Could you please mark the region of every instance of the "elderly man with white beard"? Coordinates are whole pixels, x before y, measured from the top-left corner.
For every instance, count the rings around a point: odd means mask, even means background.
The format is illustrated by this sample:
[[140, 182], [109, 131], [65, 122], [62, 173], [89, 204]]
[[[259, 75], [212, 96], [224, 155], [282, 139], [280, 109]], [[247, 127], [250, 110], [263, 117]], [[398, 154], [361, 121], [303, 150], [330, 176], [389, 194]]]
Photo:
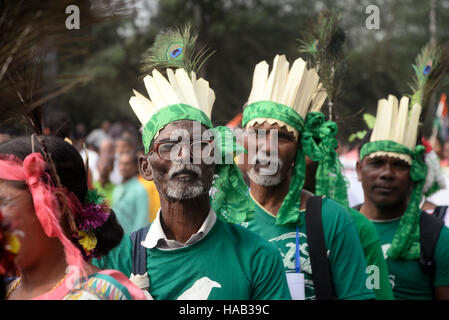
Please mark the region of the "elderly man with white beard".
[[272, 300], [291, 299], [281, 259], [276, 249], [267, 240], [237, 224], [251, 219], [254, 214], [254, 208], [247, 194], [247, 189], [240, 172], [232, 159], [238, 147], [235, 143], [235, 138], [230, 130], [222, 127], [213, 127], [210, 117], [215, 94], [204, 79], [197, 79], [194, 71], [188, 74], [183, 68], [174, 70], [166, 69], [168, 80], [155, 69], [144, 80], [151, 101], [135, 91], [130, 104], [144, 127], [142, 137], [146, 155], [141, 156], [139, 169], [143, 178], [154, 181], [160, 197], [161, 208], [151, 224], [134, 232], [129, 236], [125, 236], [118, 248], [111, 252], [104, 261], [98, 261], [96, 265], [120, 270], [152, 298], [158, 300], [186, 299], [231, 300]]
[[315, 126], [306, 115], [323, 103], [325, 98], [320, 98], [320, 87], [318, 75], [314, 69], [307, 70], [305, 62], [300, 58], [294, 62], [289, 73], [289, 64], [284, 56], [276, 56], [271, 74], [268, 74], [268, 65], [264, 60], [255, 67], [252, 90], [247, 105], [243, 112], [242, 127], [246, 129], [245, 146], [249, 153], [243, 157], [249, 161], [246, 167], [250, 183], [250, 195], [256, 209], [254, 219], [242, 224], [250, 230], [259, 234], [277, 247], [283, 260], [284, 267], [293, 299], [374, 299], [372, 288], [366, 273], [366, 264], [362, 249], [353, 221], [344, 207], [326, 197], [318, 197], [303, 189], [306, 168], [304, 156], [313, 153], [313, 137], [310, 130]]

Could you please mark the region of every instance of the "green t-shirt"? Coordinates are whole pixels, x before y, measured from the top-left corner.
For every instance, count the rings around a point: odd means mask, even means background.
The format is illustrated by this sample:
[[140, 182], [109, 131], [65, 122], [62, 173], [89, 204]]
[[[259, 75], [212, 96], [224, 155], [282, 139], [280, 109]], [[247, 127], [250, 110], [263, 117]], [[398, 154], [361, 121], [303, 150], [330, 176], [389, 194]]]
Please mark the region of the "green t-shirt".
[[[433, 299], [433, 288], [431, 284], [431, 280], [429, 275], [422, 272], [418, 259], [412, 260], [406, 260], [402, 259], [394, 260], [386, 256], [386, 252], [390, 248], [392, 240], [400, 222], [400, 218], [388, 221], [373, 221], [379, 235], [385, 259], [387, 263], [390, 276], [390, 281], [392, 286], [395, 299], [411, 299], [424, 300]], [[436, 270], [433, 286], [449, 286], [449, 230], [445, 225], [441, 231], [435, 249], [434, 257]]]
[[[336, 202], [324, 197], [322, 203], [322, 212], [323, 228], [335, 293], [337, 299], [376, 299], [373, 291], [366, 286], [367, 276], [365, 272], [366, 264], [359, 238], [351, 218], [345, 209]], [[280, 252], [284, 265], [285, 272], [295, 272], [296, 224], [281, 226], [275, 225], [275, 217], [255, 202], [256, 210], [254, 219], [242, 225], [255, 232], [271, 242]], [[299, 228], [300, 265], [305, 279], [305, 299], [315, 299], [311, 265], [309, 256], [305, 224], [305, 210], [300, 210], [300, 217], [301, 224]]]
[[[283, 268], [282, 262], [276, 249], [259, 236], [237, 225], [233, 225], [217, 219], [216, 223], [204, 238], [189, 246], [173, 250], [147, 249], [147, 266], [150, 282], [150, 293], [155, 300], [169, 300], [181, 298], [196, 300], [290, 300], [291, 298]], [[94, 261], [95, 265], [101, 268], [115, 269], [120, 271], [129, 277], [131, 273], [132, 257], [132, 245], [129, 236], [125, 236], [119, 246], [111, 251], [108, 256], [100, 261]]]
[[367, 283], [372, 284], [368, 287], [373, 289], [377, 300], [393, 300], [394, 296], [392, 290], [389, 280], [388, 268], [381, 249], [380, 240], [375, 227], [372, 222], [357, 210], [350, 208], [349, 212], [353, 220], [358, 233], [364, 254], [367, 266], [366, 272], [368, 275]]

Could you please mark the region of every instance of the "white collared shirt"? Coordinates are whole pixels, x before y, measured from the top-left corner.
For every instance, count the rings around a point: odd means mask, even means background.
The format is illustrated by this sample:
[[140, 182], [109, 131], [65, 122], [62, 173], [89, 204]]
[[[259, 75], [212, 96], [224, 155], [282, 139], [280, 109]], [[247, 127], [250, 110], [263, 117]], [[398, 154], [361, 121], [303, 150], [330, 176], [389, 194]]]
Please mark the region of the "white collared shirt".
[[187, 242], [183, 244], [175, 240], [171, 240], [167, 238], [163, 230], [160, 221], [161, 208], [157, 213], [156, 217], [152, 223], [146, 237], [144, 241], [141, 242], [142, 246], [143, 246], [149, 249], [155, 248], [169, 250], [185, 247], [194, 243], [202, 239], [211, 229], [216, 222], [217, 218], [212, 206], [207, 216], [199, 230], [191, 236]]

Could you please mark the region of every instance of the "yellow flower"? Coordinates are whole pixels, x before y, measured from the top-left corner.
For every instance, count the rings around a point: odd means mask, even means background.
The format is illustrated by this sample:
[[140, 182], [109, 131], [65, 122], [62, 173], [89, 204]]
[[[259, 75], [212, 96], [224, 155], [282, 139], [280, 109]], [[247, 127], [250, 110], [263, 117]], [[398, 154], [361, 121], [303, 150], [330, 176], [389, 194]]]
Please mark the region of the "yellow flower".
[[83, 248], [88, 252], [92, 250], [96, 247], [97, 243], [97, 239], [94, 233], [87, 233], [83, 231], [79, 231], [78, 234], [81, 238], [78, 241]]
[[5, 249], [14, 254], [16, 254], [19, 252], [21, 244], [20, 245], [20, 241], [17, 236], [9, 232], [5, 232], [5, 238], [6, 242]]

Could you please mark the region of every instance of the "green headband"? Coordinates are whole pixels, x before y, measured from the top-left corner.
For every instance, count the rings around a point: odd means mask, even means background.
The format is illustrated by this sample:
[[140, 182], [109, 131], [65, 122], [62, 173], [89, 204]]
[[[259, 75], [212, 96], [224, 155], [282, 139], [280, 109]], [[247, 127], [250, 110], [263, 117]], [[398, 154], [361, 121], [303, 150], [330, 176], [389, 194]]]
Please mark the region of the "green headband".
[[412, 163], [410, 171], [411, 180], [414, 182], [408, 206], [400, 222], [399, 227], [394, 236], [391, 246], [387, 252], [388, 256], [394, 259], [417, 259], [420, 255], [420, 237], [419, 233], [420, 203], [422, 195], [422, 190], [427, 174], [427, 166], [423, 158], [425, 150], [424, 146], [418, 145], [413, 151], [403, 145], [389, 140], [375, 141], [367, 143], [361, 148], [360, 155], [361, 162], [368, 154], [379, 151], [391, 152], [410, 155], [412, 159]]
[[191, 106], [184, 104], [176, 104], [165, 107], [154, 114], [144, 127], [142, 138], [145, 149], [145, 153], [148, 153], [152, 142], [157, 132], [171, 122], [179, 120], [187, 120], [198, 121], [213, 131], [216, 145], [222, 161], [215, 165], [215, 176], [210, 195], [211, 201], [211, 205], [218, 217], [230, 223], [241, 223], [252, 219], [254, 215], [254, 207], [251, 200], [248, 195], [248, 190], [242, 176], [240, 171], [233, 161], [231, 164], [226, 164], [226, 161], [232, 160], [234, 155], [239, 153], [244, 152], [244, 148], [236, 143], [235, 137], [233, 133], [229, 128], [223, 127], [218, 127], [214, 128], [210, 120], [206, 114], [200, 110]]

